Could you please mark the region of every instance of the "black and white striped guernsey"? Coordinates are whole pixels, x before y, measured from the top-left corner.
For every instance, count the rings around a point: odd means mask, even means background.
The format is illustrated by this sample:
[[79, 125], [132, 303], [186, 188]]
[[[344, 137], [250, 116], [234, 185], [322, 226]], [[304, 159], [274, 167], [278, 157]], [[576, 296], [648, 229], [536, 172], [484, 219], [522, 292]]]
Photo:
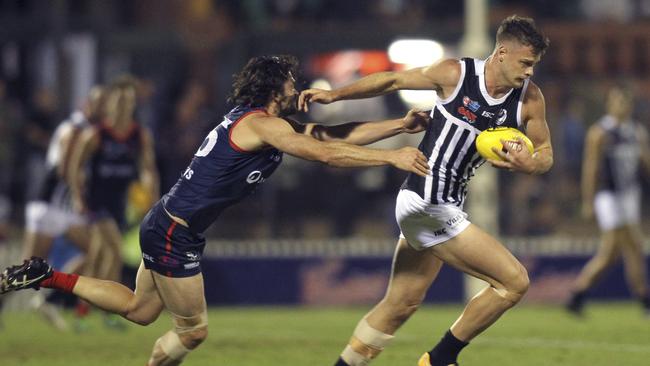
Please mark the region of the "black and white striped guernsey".
[[438, 99], [431, 113], [431, 120], [419, 148], [428, 158], [431, 171], [426, 178], [411, 173], [401, 187], [418, 193], [424, 200], [433, 204], [453, 204], [461, 207], [467, 194], [467, 184], [477, 168], [486, 161], [476, 151], [475, 140], [480, 132], [491, 127], [503, 126], [521, 128], [521, 118], [523, 99], [529, 81], [526, 80], [521, 88], [512, 89], [505, 95], [497, 99], [490, 96], [486, 88], [484, 72], [485, 60], [465, 58], [460, 59], [461, 73], [456, 89], [445, 99]]

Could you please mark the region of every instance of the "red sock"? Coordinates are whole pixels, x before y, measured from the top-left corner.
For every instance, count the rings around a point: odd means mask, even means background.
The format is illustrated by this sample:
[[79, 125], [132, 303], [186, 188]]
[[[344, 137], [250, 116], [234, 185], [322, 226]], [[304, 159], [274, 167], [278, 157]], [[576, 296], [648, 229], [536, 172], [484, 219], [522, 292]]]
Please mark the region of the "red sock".
[[79, 299], [75, 308], [75, 315], [78, 317], [83, 317], [87, 316], [90, 310], [90, 305], [86, 302], [80, 299]]
[[71, 293], [79, 277], [79, 274], [71, 274], [54, 271], [52, 276], [40, 283], [40, 287], [57, 289], [67, 293]]

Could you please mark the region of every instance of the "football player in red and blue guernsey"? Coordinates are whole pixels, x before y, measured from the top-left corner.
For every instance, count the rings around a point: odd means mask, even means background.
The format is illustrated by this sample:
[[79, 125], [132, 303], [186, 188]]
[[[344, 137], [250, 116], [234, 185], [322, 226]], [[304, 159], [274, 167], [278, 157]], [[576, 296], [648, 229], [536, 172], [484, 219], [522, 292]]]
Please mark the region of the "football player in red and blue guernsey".
[[239, 74], [235, 75], [230, 102], [235, 106], [207, 136], [177, 183], [149, 212], [141, 224], [140, 237], [142, 257], [134, 292], [119, 283], [52, 271], [49, 265], [40, 258], [33, 258], [20, 265], [8, 268], [0, 276], [0, 293], [27, 288], [48, 287], [72, 293], [105, 310], [116, 313], [133, 322], [146, 325], [154, 321], [164, 308], [172, 314], [174, 327], [155, 342], [148, 365], [177, 365], [207, 337], [208, 323], [200, 261], [205, 243], [202, 233], [216, 220], [223, 210], [251, 194], [259, 184], [268, 179], [281, 162], [283, 153], [339, 167], [361, 167], [389, 165], [425, 177], [429, 171], [426, 158], [417, 148], [409, 147], [393, 150], [380, 150], [356, 146], [368, 144], [401, 133], [413, 133], [423, 131], [428, 121], [426, 114], [411, 111], [404, 118], [375, 122], [355, 122], [329, 127], [311, 124], [300, 124], [286, 117], [296, 112], [298, 95], [294, 80], [298, 66], [297, 60], [290, 56], [264, 56], [251, 59]]

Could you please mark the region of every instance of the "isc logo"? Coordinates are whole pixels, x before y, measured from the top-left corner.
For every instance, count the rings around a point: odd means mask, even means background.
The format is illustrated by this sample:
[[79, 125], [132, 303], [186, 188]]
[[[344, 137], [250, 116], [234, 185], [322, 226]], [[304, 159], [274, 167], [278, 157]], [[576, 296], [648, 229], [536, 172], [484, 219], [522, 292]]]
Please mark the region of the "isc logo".
[[183, 174], [183, 178], [184, 177], [189, 180], [191, 179], [194, 173], [194, 171], [188, 167]]

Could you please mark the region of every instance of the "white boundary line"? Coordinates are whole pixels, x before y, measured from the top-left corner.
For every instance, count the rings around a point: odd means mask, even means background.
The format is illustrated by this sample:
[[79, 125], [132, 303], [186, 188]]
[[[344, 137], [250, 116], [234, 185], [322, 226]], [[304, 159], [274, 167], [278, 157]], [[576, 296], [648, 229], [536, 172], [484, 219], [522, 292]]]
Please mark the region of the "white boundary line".
[[580, 349], [601, 351], [614, 352], [625, 352], [646, 354], [650, 354], [650, 345], [635, 344], [629, 343], [616, 343], [596, 342], [573, 340], [564, 340], [540, 338], [530, 337], [532, 338], [519, 338], [493, 337], [480, 338], [472, 342], [473, 344], [499, 346], [511, 348], [527, 347], [528, 348], [543, 348], [564, 349], [575, 350]]

